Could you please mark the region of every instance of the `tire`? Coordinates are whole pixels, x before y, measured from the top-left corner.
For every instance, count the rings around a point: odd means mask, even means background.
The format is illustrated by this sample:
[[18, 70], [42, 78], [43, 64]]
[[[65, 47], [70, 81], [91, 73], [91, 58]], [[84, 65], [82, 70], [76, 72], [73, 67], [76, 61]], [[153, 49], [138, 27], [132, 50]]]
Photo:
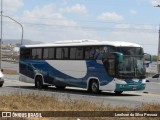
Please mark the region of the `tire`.
[[121, 95], [123, 91], [114, 91], [116, 95]]
[[43, 88], [46, 89], [47, 89], [49, 85], [43, 85]]
[[1, 83], [0, 86], [1, 88], [3, 85], [3, 83]]
[[65, 89], [66, 86], [54, 86], [58, 89], [61, 90]]
[[43, 87], [42, 77], [41, 76], [37, 76], [35, 80], [35, 87], [39, 89], [42, 89]]
[[89, 87], [88, 91], [96, 94], [100, 92], [99, 88], [99, 84], [97, 80], [93, 80], [89, 83]]

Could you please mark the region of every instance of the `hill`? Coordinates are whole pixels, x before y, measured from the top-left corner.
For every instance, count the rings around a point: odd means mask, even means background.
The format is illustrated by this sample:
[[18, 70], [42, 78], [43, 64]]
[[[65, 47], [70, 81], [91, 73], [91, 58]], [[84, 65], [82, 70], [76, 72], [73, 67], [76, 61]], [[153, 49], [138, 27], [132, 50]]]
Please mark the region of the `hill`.
[[[9, 44], [14, 45], [22, 43], [21, 42], [21, 40], [11, 39], [3, 39], [2, 42], [4, 44]], [[23, 44], [30, 44], [28, 45], [33, 44], [39, 44], [43, 42], [37, 41], [36, 41], [24, 39], [23, 42]]]

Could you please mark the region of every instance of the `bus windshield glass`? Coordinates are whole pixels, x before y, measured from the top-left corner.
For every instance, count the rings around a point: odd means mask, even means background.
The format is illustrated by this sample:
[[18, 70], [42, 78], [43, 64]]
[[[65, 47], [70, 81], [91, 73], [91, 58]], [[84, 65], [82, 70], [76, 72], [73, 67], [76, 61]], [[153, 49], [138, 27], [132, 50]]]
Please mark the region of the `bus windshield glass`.
[[118, 68], [118, 73], [119, 77], [132, 78], [144, 78], [145, 76], [146, 68], [145, 70], [144, 60], [143, 56], [136, 57], [132, 56], [133, 57], [128, 56], [124, 56], [124, 59], [122, 63], [119, 63]]
[[123, 53], [124, 57], [123, 55], [123, 62], [119, 63], [118, 66], [118, 73], [119, 77], [128, 78], [144, 78], [145, 76], [146, 68], [145, 70], [144, 58], [143, 53], [144, 55], [143, 49], [140, 47], [121, 47], [117, 48], [118, 51], [119, 52]]
[[123, 55], [134, 55], [132, 56], [139, 55], [143, 55], [144, 54], [143, 49], [144, 48], [138, 47], [117, 47], [117, 51], [121, 53], [123, 53]]

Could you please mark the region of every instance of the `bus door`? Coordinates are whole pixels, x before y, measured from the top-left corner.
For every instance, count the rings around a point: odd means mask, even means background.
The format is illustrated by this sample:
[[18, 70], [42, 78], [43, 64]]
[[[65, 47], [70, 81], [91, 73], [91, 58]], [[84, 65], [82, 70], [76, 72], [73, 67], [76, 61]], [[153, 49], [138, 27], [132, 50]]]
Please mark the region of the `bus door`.
[[118, 66], [118, 64], [122, 62], [123, 62], [123, 54], [118, 52], [112, 52], [114, 53], [109, 53], [105, 54], [104, 58], [103, 63], [107, 71], [109, 76], [111, 76], [116, 77], [118, 74], [118, 70], [117, 72]]
[[115, 76], [116, 74], [116, 56], [113, 54], [107, 53], [104, 57], [103, 63], [106, 70], [109, 76]]

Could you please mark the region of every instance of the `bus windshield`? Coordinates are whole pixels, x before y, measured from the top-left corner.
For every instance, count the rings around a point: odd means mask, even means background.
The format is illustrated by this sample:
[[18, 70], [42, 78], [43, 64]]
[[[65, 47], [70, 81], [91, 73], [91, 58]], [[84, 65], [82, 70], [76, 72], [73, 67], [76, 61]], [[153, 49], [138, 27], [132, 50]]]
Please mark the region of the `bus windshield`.
[[[105, 65], [106, 67], [110, 67], [108, 69], [108, 73], [112, 76], [118, 76], [116, 77], [124, 79], [129, 78], [145, 78], [145, 72], [146, 74], [144, 55], [143, 48], [139, 47], [117, 47], [116, 51], [117, 53], [121, 53], [123, 56], [123, 60], [121, 61], [119, 61], [119, 57], [121, 56], [117, 56], [117, 60], [109, 54], [107, 55], [107, 54], [105, 55], [108, 56], [108, 58], [106, 56], [106, 59], [108, 59], [109, 64], [109, 66]], [[114, 62], [111, 62], [112, 61]]]
[[146, 68], [145, 70], [144, 57], [142, 56], [134, 56], [136, 57], [132, 56], [124, 56], [123, 62], [119, 63], [118, 66], [118, 73], [119, 77], [126, 78], [144, 78], [145, 76]]
[[117, 52], [123, 53], [123, 55], [133, 55], [131, 56], [139, 55], [143, 55], [144, 53], [143, 48], [139, 47], [117, 47]]
[[117, 50], [118, 52], [123, 53], [124, 57], [123, 55], [123, 62], [119, 63], [118, 66], [118, 73], [119, 77], [132, 78], [143, 78], [145, 77], [145, 73], [146, 71], [144, 62], [144, 58], [143, 54], [144, 56], [143, 48], [139, 47], [118, 47]]

